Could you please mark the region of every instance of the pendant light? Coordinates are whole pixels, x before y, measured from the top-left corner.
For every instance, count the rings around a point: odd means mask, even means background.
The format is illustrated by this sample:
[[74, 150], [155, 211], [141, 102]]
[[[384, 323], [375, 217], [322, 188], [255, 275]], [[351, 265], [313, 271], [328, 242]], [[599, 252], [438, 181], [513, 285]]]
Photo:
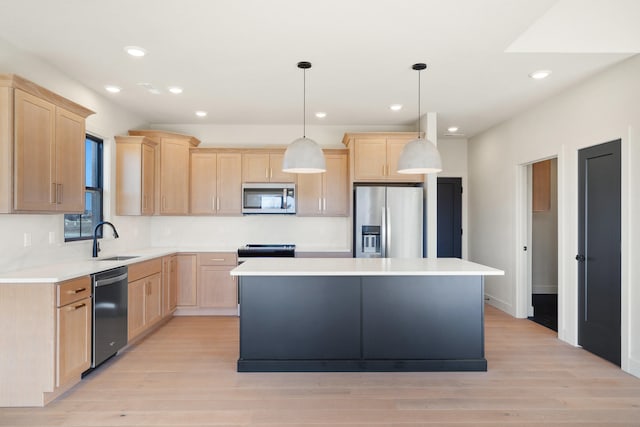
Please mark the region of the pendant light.
[[399, 159], [397, 172], [403, 174], [423, 174], [440, 172], [442, 170], [440, 155], [435, 145], [430, 141], [420, 136], [420, 72], [428, 67], [423, 63], [417, 63], [412, 66], [412, 69], [418, 71], [418, 138], [412, 140], [405, 145]]
[[324, 155], [319, 145], [314, 141], [306, 137], [306, 70], [312, 67], [310, 62], [302, 61], [297, 64], [297, 67], [303, 70], [303, 136], [290, 143], [285, 152], [282, 167], [282, 172], [293, 173], [321, 173], [326, 171], [326, 165]]

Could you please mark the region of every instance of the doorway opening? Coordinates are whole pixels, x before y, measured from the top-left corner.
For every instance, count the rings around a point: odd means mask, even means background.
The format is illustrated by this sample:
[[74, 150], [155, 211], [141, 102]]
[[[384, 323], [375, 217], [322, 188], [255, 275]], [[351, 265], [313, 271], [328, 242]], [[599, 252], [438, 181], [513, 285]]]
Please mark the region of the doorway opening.
[[437, 177], [437, 257], [449, 257], [462, 258], [462, 182], [462, 178], [455, 177], [451, 178]]
[[528, 224], [530, 231], [530, 282], [531, 309], [529, 315], [529, 319], [557, 332], [558, 328], [558, 198], [557, 159], [554, 158], [534, 163], [529, 166], [531, 170], [529, 183], [531, 195], [528, 216]]

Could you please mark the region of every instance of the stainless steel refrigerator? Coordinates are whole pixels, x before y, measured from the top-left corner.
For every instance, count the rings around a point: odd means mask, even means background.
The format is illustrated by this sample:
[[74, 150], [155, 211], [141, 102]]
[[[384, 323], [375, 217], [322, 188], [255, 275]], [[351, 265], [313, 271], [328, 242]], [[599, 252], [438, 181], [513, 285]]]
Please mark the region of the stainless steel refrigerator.
[[354, 236], [354, 258], [422, 258], [424, 250], [423, 239], [424, 210], [423, 193], [423, 187], [397, 186], [356, 186], [355, 191]]

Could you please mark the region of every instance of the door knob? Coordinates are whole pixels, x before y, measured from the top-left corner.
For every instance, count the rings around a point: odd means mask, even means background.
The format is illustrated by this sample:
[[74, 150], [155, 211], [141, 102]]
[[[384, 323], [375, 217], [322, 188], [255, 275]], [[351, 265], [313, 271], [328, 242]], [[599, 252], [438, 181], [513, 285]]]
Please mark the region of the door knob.
[[585, 256], [583, 255], [580, 254], [576, 255], [575, 259], [580, 262], [584, 262], [585, 260]]

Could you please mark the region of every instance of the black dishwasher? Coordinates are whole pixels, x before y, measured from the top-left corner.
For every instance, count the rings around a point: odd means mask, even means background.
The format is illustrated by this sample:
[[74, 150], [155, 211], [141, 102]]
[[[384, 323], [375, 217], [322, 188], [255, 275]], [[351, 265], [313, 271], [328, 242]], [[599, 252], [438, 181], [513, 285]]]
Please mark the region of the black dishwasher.
[[127, 344], [128, 332], [128, 268], [124, 266], [92, 274], [93, 302], [92, 368], [96, 367], [113, 355]]

